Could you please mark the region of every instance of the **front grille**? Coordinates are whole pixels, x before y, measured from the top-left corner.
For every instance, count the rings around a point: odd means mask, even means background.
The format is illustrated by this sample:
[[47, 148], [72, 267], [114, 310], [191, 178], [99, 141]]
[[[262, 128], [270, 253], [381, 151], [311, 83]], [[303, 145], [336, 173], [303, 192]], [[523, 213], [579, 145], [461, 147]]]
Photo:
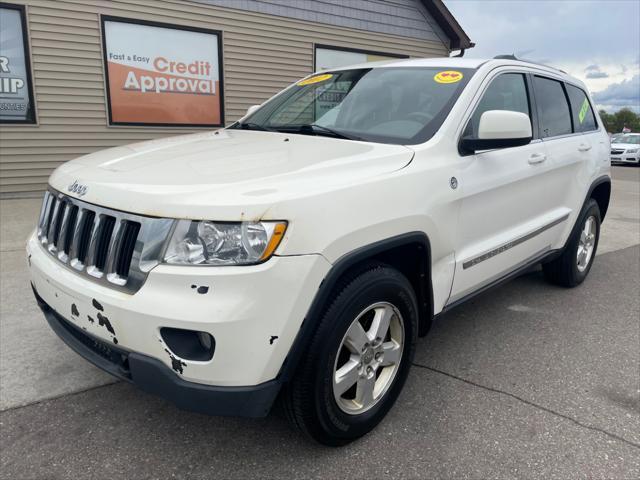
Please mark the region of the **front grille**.
[[612, 149], [611, 151], [611, 155], [618, 155], [623, 154], [625, 150], [623, 149]]
[[141, 287], [149, 271], [158, 264], [174, 220], [136, 215], [94, 205], [51, 190], [45, 193], [38, 226], [38, 238], [47, 252], [60, 262], [75, 272], [97, 282], [132, 293]]

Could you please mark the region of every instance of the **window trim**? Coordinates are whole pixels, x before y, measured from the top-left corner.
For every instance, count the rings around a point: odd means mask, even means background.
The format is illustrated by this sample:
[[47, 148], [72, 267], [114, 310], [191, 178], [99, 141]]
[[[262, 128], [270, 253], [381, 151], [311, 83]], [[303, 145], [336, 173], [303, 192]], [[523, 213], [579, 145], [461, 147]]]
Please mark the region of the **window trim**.
[[38, 125], [37, 114], [36, 99], [34, 93], [34, 88], [31, 57], [31, 51], [29, 41], [29, 35], [27, 17], [27, 10], [25, 5], [18, 5], [4, 2], [0, 2], [0, 8], [11, 10], [16, 10], [19, 12], [23, 39], [23, 50], [25, 66], [25, 70], [27, 83], [27, 90], [29, 97], [29, 108], [27, 112], [27, 117], [23, 120], [16, 120], [0, 119], [0, 125], [4, 126], [19, 125]]
[[[100, 14], [100, 30], [102, 54], [102, 62], [106, 104], [107, 110], [107, 127], [113, 127], [132, 126], [150, 128], [219, 128], [225, 126], [225, 110], [224, 81], [223, 36], [223, 32], [219, 30], [183, 25], [160, 22], [131, 18]], [[184, 31], [186, 31], [216, 35], [218, 40], [217, 44], [218, 56], [220, 102], [220, 122], [216, 124], [158, 123], [134, 122], [114, 122], [112, 118], [112, 114], [110, 88], [107, 60], [107, 44], [105, 32], [105, 21], [125, 23]]]
[[[384, 52], [346, 47], [314, 43], [313, 46], [313, 57], [312, 62], [313, 68], [313, 72], [319, 71], [317, 64], [317, 49], [333, 50], [343, 52], [358, 53], [370, 55], [386, 56], [388, 57], [400, 59], [407, 59], [411, 57], [405, 54], [401, 54]], [[334, 70], [341, 67], [332, 67], [326, 70]]]

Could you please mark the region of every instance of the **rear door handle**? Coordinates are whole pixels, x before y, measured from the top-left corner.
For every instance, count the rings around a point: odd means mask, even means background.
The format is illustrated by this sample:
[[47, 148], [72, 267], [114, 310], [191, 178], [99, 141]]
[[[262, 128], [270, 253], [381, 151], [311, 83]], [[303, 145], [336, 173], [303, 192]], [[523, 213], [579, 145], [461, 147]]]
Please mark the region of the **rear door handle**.
[[591, 145], [585, 144], [583, 143], [579, 145], [578, 148], [579, 151], [584, 152], [589, 151], [592, 147]]
[[541, 163], [545, 161], [546, 161], [547, 157], [545, 154], [541, 153], [535, 153], [530, 156], [527, 162], [532, 165]]

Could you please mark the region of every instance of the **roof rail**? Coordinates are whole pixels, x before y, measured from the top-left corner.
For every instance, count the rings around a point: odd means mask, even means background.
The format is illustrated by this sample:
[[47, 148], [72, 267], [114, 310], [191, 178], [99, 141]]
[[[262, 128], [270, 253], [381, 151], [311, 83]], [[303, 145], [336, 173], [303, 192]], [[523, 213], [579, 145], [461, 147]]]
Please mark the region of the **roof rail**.
[[556, 70], [566, 74], [564, 70], [541, 63], [529, 60], [517, 58], [514, 54], [505, 54], [501, 55], [498, 55], [492, 58], [496, 59], [509, 60], [514, 60], [542, 66]]

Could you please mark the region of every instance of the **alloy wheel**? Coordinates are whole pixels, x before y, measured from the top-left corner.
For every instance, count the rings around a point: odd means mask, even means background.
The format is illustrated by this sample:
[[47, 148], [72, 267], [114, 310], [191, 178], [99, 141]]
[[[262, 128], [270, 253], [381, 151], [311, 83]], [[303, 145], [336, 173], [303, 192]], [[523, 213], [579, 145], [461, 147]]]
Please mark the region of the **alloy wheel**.
[[345, 413], [355, 415], [363, 413], [375, 406], [385, 395], [398, 372], [404, 346], [404, 325], [402, 316], [395, 306], [387, 302], [380, 302], [369, 306], [359, 314], [351, 324], [343, 338], [336, 357], [333, 376], [333, 393], [338, 406]]

